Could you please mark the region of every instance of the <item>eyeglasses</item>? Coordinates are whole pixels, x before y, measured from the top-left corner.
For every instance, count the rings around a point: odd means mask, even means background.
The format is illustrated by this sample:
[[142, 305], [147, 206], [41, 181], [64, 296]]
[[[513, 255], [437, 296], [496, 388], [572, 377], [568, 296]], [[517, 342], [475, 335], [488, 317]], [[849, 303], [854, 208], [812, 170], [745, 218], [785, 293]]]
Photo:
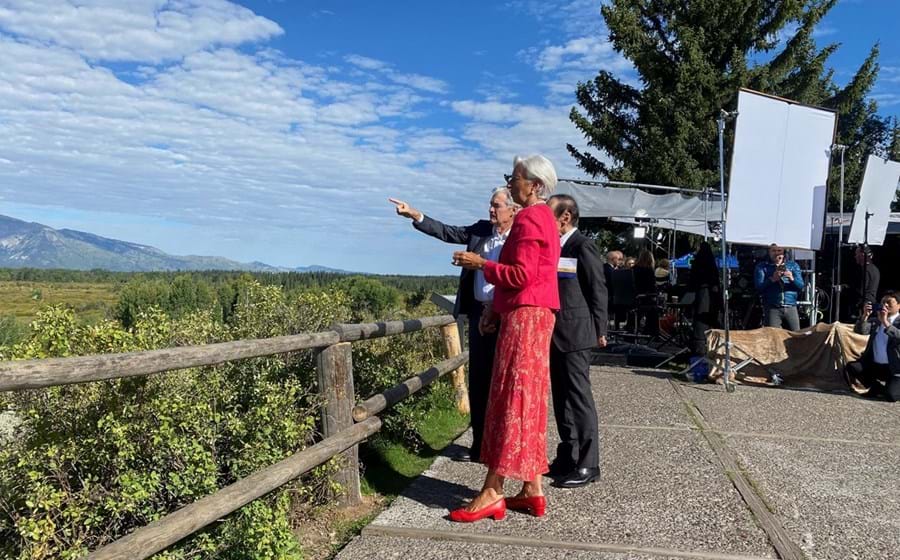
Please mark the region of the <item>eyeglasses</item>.
[[514, 180], [521, 179], [528, 181], [531, 181], [528, 179], [526, 179], [520, 176], [505, 174], [504, 173], [504, 177], [505, 179], [507, 184], [511, 184]]

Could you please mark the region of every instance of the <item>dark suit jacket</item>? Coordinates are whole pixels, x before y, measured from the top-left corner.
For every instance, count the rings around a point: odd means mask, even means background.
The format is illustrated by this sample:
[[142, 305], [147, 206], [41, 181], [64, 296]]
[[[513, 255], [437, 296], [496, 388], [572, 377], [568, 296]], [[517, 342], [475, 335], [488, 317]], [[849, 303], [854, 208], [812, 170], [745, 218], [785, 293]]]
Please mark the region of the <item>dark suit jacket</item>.
[[[887, 352], [890, 370], [892, 375], [900, 375], [900, 317], [891, 326], [886, 329], [887, 339]], [[875, 335], [878, 325], [874, 320], [870, 319], [869, 321], [859, 321], [855, 324], [854, 331], [859, 334], [869, 335], [869, 339], [866, 347], [861, 357], [862, 362], [873, 361], [874, 345]]]
[[[448, 243], [459, 244], [465, 244], [468, 251], [479, 253], [487, 240], [493, 235], [493, 226], [489, 220], [481, 220], [469, 226], [453, 226], [444, 224], [425, 215], [421, 224], [413, 220], [413, 226], [420, 231]], [[474, 287], [475, 271], [462, 268], [460, 275], [460, 279], [453, 312], [453, 316], [465, 315], [470, 312], [474, 301]]]
[[561, 251], [561, 257], [577, 258], [577, 273], [575, 278], [560, 278], [558, 282], [561, 308], [557, 315], [552, 341], [557, 349], [563, 352], [589, 349], [596, 346], [598, 337], [607, 333], [607, 295], [602, 264], [595, 242], [577, 230], [567, 241]]

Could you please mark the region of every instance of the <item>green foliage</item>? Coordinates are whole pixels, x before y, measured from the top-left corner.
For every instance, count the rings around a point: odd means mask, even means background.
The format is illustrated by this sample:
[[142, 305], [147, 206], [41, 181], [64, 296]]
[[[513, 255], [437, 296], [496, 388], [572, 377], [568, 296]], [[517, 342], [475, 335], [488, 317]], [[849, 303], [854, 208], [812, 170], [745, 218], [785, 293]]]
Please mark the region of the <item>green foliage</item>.
[[[0, 543], [0, 557], [72, 559], [244, 476], [272, 464], [311, 443], [316, 433], [316, 400], [309, 393], [314, 372], [299, 369], [286, 357], [272, 357], [152, 376], [15, 393], [7, 399], [23, 422], [15, 442], [0, 451]], [[233, 329], [214, 319], [208, 310], [172, 319], [155, 307], [137, 315], [130, 330], [110, 321], [91, 326], [80, 325], [70, 309], [54, 307], [42, 312], [32, 326], [31, 338], [10, 351], [15, 358], [38, 358], [137, 350], [231, 339], [236, 334], [255, 337], [287, 334], [284, 323], [272, 319], [288, 315], [289, 303], [280, 291], [268, 291], [256, 285], [244, 294], [240, 328]], [[292, 535], [291, 500], [302, 496], [306, 502], [327, 497], [330, 486], [326, 470], [295, 483], [235, 513], [211, 529], [169, 550], [165, 558], [299, 558], [299, 552]]]
[[[155, 375], [5, 394], [0, 402], [21, 420], [13, 439], [0, 448], [0, 559], [77, 558], [217, 489], [268, 466], [313, 443], [320, 435], [313, 352], [298, 352]], [[0, 359], [32, 359], [133, 351], [325, 330], [332, 323], [349, 321], [356, 314], [396, 308], [402, 300], [398, 291], [366, 278], [346, 282], [353, 295], [332, 286], [289, 291], [241, 275], [217, 286], [198, 276], [184, 275], [167, 284], [159, 278], [136, 277], [122, 289], [118, 311], [129, 327], [111, 319], [85, 325], [70, 306], [51, 306], [38, 313], [24, 338], [0, 348]], [[301, 552], [292, 532], [305, 510], [328, 501], [336, 489], [328, 477], [336, 465], [329, 464], [249, 505], [157, 556], [164, 559], [227, 558], [300, 558]], [[354, 344], [354, 373], [359, 397], [367, 397], [444, 359], [439, 332], [434, 330]], [[422, 421], [437, 403], [453, 399], [445, 383], [419, 398], [412, 399], [383, 414], [382, 441], [395, 440], [417, 449], [423, 446]], [[425, 303], [406, 312], [410, 317], [436, 314], [435, 306]]]
[[176, 276], [169, 281], [161, 280], [146, 280], [139, 277], [123, 285], [114, 313], [116, 318], [126, 327], [131, 327], [142, 312], [151, 307], [158, 307], [173, 317], [179, 317], [186, 313], [200, 309], [210, 310], [217, 306], [217, 293], [207, 281], [191, 276], [182, 274]]
[[7, 315], [0, 315], [0, 348], [10, 346], [22, 340], [26, 334], [27, 329], [18, 322], [15, 317]]
[[336, 285], [350, 297], [353, 320], [358, 321], [363, 321], [386, 317], [392, 311], [396, 310], [401, 300], [400, 292], [395, 288], [383, 284], [376, 279], [360, 276], [352, 276], [343, 279]]
[[[614, 49], [633, 62], [642, 84], [637, 88], [602, 70], [593, 80], [578, 85], [577, 96], [581, 109], [573, 108], [569, 117], [593, 147], [613, 161], [567, 146], [581, 168], [589, 173], [619, 180], [703, 188], [718, 184], [718, 157], [716, 119], [721, 108], [733, 108], [738, 88], [745, 87], [811, 104], [831, 108], [838, 112], [837, 143], [848, 145], [846, 183], [850, 201], [858, 185], [866, 156], [870, 153], [884, 154], [889, 147], [888, 122], [877, 116], [875, 102], [866, 98], [878, 73], [876, 45], [847, 84], [839, 88], [826, 64], [838, 44], [817, 48], [812, 31], [837, 0], [801, 0], [783, 3], [769, 0], [737, 0], [726, 2], [662, 2], [655, 0], [614, 0], [601, 7]], [[794, 25], [797, 29], [779, 51], [779, 37]], [[829, 188], [832, 204], [837, 199], [836, 172]]]

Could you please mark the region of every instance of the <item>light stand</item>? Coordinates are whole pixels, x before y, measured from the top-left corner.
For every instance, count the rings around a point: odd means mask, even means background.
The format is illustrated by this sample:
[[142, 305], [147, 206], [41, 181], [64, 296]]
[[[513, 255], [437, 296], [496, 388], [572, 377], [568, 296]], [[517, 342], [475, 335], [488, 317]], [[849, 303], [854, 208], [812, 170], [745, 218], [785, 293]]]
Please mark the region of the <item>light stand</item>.
[[839, 209], [839, 233], [836, 248], [836, 259], [835, 274], [832, 289], [834, 295], [832, 309], [832, 322], [840, 322], [841, 296], [841, 251], [843, 244], [843, 219], [844, 187], [844, 169], [845, 171], [844, 157], [847, 146], [838, 144], [834, 144], [832, 150], [839, 150], [841, 159]]
[[864, 257], [862, 275], [862, 290], [861, 297], [863, 306], [867, 303], [866, 300], [868, 275], [867, 270], [869, 262], [868, 259], [869, 252], [868, 241], [868, 228], [869, 218], [875, 214], [867, 211], [865, 213], [863, 253]]
[[719, 156], [720, 192], [722, 202], [721, 209], [721, 250], [723, 266], [722, 271], [722, 284], [725, 343], [725, 357], [723, 367], [723, 378], [726, 391], [730, 393], [735, 392], [735, 386], [730, 379], [731, 369], [731, 350], [729, 308], [729, 291], [730, 271], [727, 257], [726, 212], [724, 177], [724, 132], [726, 120], [734, 119], [738, 115], [737, 111], [729, 112], [721, 109], [717, 120], [718, 130]]

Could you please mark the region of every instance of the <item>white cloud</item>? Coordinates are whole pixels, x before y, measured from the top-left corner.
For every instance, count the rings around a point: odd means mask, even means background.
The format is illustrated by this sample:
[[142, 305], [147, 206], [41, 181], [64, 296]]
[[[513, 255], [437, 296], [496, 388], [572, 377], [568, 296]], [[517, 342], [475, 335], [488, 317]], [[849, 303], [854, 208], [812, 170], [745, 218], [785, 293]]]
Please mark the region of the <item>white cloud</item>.
[[[352, 53], [335, 65], [293, 59], [262, 44], [248, 48], [247, 42], [263, 41], [281, 32], [277, 25], [225, 1], [118, 2], [64, 3], [58, 22], [46, 1], [8, 0], [0, 12], [0, 197], [25, 209], [57, 204], [82, 217], [77, 227], [96, 219], [92, 231], [138, 242], [153, 242], [173, 253], [217, 253], [234, 258], [290, 265], [317, 263], [364, 271], [451, 272], [443, 248], [413, 232], [407, 223], [393, 215], [386, 196], [402, 196], [452, 223], [469, 223], [483, 216], [490, 189], [500, 184], [516, 153], [544, 152], [560, 169], [562, 177], [577, 174], [564, 146], [581, 138], [569, 121], [567, 104], [512, 104], [515, 93], [497, 90], [495, 100], [485, 101], [448, 99], [449, 84], [435, 77], [401, 70], [394, 64]], [[427, 118], [440, 110], [456, 118], [439, 128]], [[129, 70], [114, 72], [106, 61], [139, 61]], [[515, 77], [485, 76], [485, 82], [515, 83]], [[150, 240], [143, 238], [140, 224], [154, 223]], [[115, 21], [119, 32], [104, 38], [104, 27]], [[129, 218], [135, 223], [134, 235], [125, 235]], [[118, 216], [115, 226], [96, 216]], [[172, 224], [173, 235], [166, 239], [166, 224]]]
[[408, 86], [420, 90], [432, 93], [445, 93], [449, 90], [446, 82], [435, 78], [413, 73], [402, 73], [395, 70], [392, 64], [379, 60], [356, 54], [345, 56], [345, 61], [363, 70], [374, 72], [376, 76], [386, 79], [396, 84]]
[[881, 108], [887, 107], [891, 107], [895, 106], [900, 105], [900, 94], [891, 92], [886, 93], [875, 93], [870, 96], [876, 101]]
[[367, 70], [386, 70], [390, 68], [389, 63], [355, 54], [353, 55], [349, 55], [345, 57], [346, 61], [354, 65]]
[[879, 72], [878, 81], [888, 83], [900, 83], [900, 66], [882, 66]]
[[99, 0], [6, 0], [0, 8], [0, 27], [14, 34], [72, 50], [92, 60], [154, 62], [177, 59], [187, 54], [213, 46], [225, 46], [265, 40], [284, 32], [278, 24], [255, 14], [246, 8], [225, 0], [122, 0], [112, 3]]

